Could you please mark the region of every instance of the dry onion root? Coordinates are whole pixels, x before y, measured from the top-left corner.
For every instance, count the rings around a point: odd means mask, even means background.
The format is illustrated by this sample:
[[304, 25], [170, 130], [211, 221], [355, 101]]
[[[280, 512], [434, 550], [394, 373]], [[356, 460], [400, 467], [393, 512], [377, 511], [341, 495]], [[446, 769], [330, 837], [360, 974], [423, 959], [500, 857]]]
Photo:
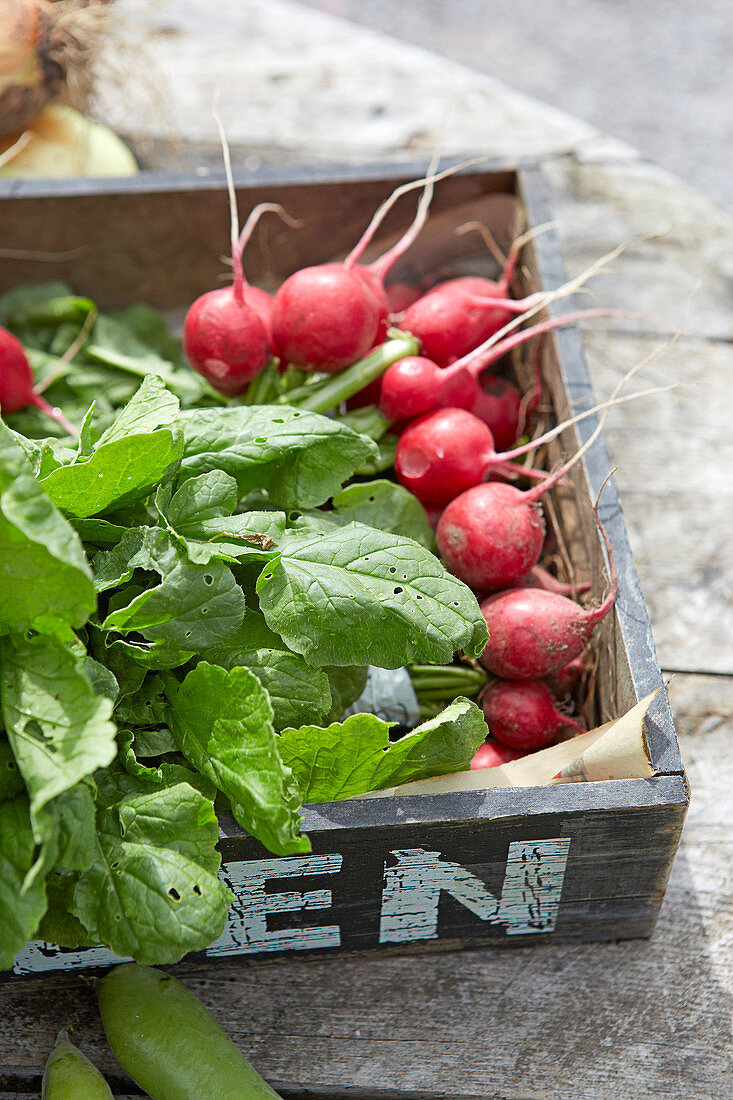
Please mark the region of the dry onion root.
[[94, 77], [94, 63], [100, 36], [105, 23], [106, 0], [0, 0], [0, 136], [20, 136], [48, 103], [58, 100], [83, 111], [90, 100]]

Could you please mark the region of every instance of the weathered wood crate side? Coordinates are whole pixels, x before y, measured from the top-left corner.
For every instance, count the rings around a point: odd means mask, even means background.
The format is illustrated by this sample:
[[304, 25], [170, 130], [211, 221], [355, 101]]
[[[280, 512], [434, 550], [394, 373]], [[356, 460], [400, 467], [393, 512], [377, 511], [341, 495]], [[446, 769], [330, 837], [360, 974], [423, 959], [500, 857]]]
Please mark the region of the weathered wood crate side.
[[[661, 691], [649, 728], [650, 753], [657, 775], [651, 779], [337, 803], [304, 808], [304, 828], [313, 839], [313, 856], [276, 860], [231, 821], [223, 817], [221, 847], [225, 868], [238, 899], [221, 943], [190, 964], [233, 956], [267, 959], [294, 951], [416, 950], [489, 944], [506, 946], [560, 940], [598, 940], [650, 935], [659, 909], [684, 819], [688, 794], [669, 708]], [[42, 239], [45, 250], [64, 254], [52, 263], [24, 257], [0, 266], [0, 290], [24, 281], [62, 277], [109, 309], [142, 299], [162, 308], [181, 309], [197, 294], [218, 284], [227, 248], [228, 212], [223, 180], [145, 174], [134, 180], [0, 185], [0, 233], [4, 247], [21, 251]], [[237, 179], [241, 215], [263, 200], [278, 201], [306, 223], [302, 232], [264, 226], [247, 273], [254, 282], [277, 281], [302, 264], [317, 262], [351, 246], [378, 204], [398, 183], [417, 177], [424, 166], [351, 170], [321, 169], [302, 181], [290, 170]], [[601, 516], [613, 546], [620, 577], [619, 603], [602, 636], [597, 696], [598, 721], [618, 714], [662, 683], [618, 501], [612, 484], [604, 490]], [[523, 199], [530, 226], [551, 220], [545, 183], [534, 167], [482, 167], [444, 181], [436, 193], [435, 212], [484, 195], [512, 191]], [[585, 548], [582, 570], [603, 590], [606, 564], [590, 506], [610, 468], [604, 446], [598, 441], [572, 473], [576, 492], [556, 495]], [[546, 344], [545, 369], [557, 416], [593, 398], [578, 331], [558, 331]], [[528, 252], [527, 265], [534, 285], [551, 290], [566, 278], [556, 237], [550, 231], [535, 239]], [[31, 947], [19, 961], [18, 973], [109, 964], [112, 957], [99, 949], [87, 954]], [[589, 421], [563, 433], [562, 449], [570, 454], [594, 429]], [[384, 231], [394, 231], [409, 222], [415, 201], [396, 207]]]
[[[683, 767], [673, 720], [655, 650], [649, 618], [627, 536], [622, 507], [612, 478], [604, 488], [598, 512], [611, 542], [619, 576], [619, 592], [612, 620], [608, 622], [599, 651], [599, 710], [602, 721], [621, 712], [637, 699], [660, 690], [644, 722], [652, 764], [659, 774], [683, 774]], [[558, 420], [591, 406], [600, 395], [594, 395], [578, 328], [570, 327], [555, 331], [545, 361], [545, 377], [551, 389]], [[601, 536], [594, 522], [591, 507], [612, 467], [602, 436], [596, 441], [570, 476], [577, 490], [576, 499], [588, 503], [579, 511], [590, 556], [594, 592], [603, 589], [599, 579], [606, 576]], [[529, 262], [539, 287], [548, 290], [562, 284], [567, 278], [557, 235], [551, 231], [537, 236], [528, 246]], [[543, 225], [553, 219], [551, 192], [540, 169], [528, 165], [518, 176], [518, 188], [531, 226]], [[566, 453], [573, 453], [594, 431], [598, 418], [592, 417], [566, 430], [560, 440]], [[566, 299], [548, 304], [547, 313], [556, 317], [581, 305]]]
[[[313, 841], [310, 855], [274, 858], [230, 818], [222, 817], [222, 876], [236, 896], [224, 934], [202, 954], [188, 957], [189, 965], [229, 958], [266, 959], [290, 954], [422, 949], [434, 943], [442, 948], [527, 945], [551, 939], [561, 942], [632, 938], [650, 935], [661, 904], [687, 807], [687, 790], [681, 777], [570, 785], [532, 790], [509, 790], [327, 804], [305, 808], [304, 826]], [[105, 950], [71, 951], [31, 947], [18, 956], [16, 974], [107, 966], [116, 959]]]

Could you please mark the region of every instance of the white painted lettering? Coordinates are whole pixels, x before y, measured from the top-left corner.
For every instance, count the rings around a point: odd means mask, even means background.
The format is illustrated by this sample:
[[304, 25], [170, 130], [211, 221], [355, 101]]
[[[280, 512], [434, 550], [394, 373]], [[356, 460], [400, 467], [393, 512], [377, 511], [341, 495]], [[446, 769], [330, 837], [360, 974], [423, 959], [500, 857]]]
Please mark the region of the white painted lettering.
[[301, 856], [230, 863], [222, 866], [220, 876], [230, 887], [237, 898], [230, 908], [227, 925], [222, 934], [205, 952], [209, 957], [283, 950], [306, 950], [339, 947], [341, 940], [339, 925], [331, 925], [272, 930], [267, 930], [267, 915], [305, 910], [321, 910], [331, 908], [332, 892], [326, 889], [302, 892], [265, 892], [265, 882], [282, 878], [338, 873], [342, 866], [342, 855], [334, 854], [319, 856]]
[[568, 838], [510, 843], [501, 900], [497, 900], [482, 881], [457, 863], [442, 860], [440, 852], [431, 852], [418, 848], [391, 852], [398, 860], [396, 867], [385, 867], [380, 924], [380, 943], [401, 942], [438, 938], [439, 901], [442, 893], [447, 893], [482, 920], [492, 924], [505, 924], [508, 935], [553, 931], [557, 917], [570, 842]]

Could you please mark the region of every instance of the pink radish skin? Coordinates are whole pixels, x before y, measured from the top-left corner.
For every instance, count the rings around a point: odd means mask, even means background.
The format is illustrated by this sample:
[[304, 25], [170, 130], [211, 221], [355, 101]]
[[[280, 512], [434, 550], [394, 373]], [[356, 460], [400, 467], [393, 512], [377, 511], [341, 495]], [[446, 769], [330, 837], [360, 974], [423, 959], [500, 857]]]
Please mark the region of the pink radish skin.
[[[372, 347], [385, 339], [391, 311], [384, 284], [391, 267], [413, 242], [426, 220], [435, 180], [442, 177], [443, 173], [396, 189], [391, 196], [379, 209], [355, 247], [342, 263], [329, 263], [300, 270], [287, 278], [275, 295], [272, 319], [273, 338], [281, 358], [303, 369], [334, 373], [342, 370], [367, 354]], [[367, 266], [358, 263], [382, 219], [397, 197], [416, 186], [424, 186], [414, 220], [401, 239], [386, 253]]]
[[[474, 486], [448, 503], [437, 528], [436, 539], [439, 552], [449, 570], [475, 590], [495, 590], [515, 586], [539, 560], [544, 536], [544, 523], [539, 506], [540, 498], [561, 480], [580, 456], [582, 450], [557, 470], [525, 492], [502, 482], [488, 482]], [[445, 456], [440, 463], [428, 464], [431, 477], [437, 480], [441, 466], [446, 467]], [[496, 456], [494, 469], [502, 470], [501, 460], [516, 453], [511, 451]], [[579, 605], [566, 601], [577, 610]], [[438, 414], [428, 414], [424, 421]], [[567, 661], [576, 654], [568, 654]], [[484, 450], [484, 462], [488, 452]]]
[[248, 305], [243, 295], [238, 298], [232, 288], [222, 288], [208, 292], [196, 299], [186, 314], [183, 330], [183, 345], [186, 356], [194, 369], [208, 380], [215, 389], [228, 396], [240, 395], [252, 380], [263, 370], [270, 357], [270, 342], [267, 331], [256, 309]]
[[518, 437], [520, 430], [522, 399], [521, 392], [514, 384], [500, 376], [491, 375], [480, 380], [480, 392], [470, 411], [487, 425], [493, 434], [496, 449], [503, 450], [510, 447]]
[[505, 746], [525, 752], [536, 751], [552, 743], [561, 729], [570, 728], [579, 733], [586, 732], [582, 725], [557, 710], [556, 701], [547, 685], [539, 681], [523, 681], [499, 680], [486, 687], [480, 697], [479, 702], [492, 735]]
[[545, 677], [544, 681], [556, 697], [562, 698], [572, 690], [586, 669], [586, 654], [581, 654], [553, 673]]
[[244, 275], [243, 264], [244, 250], [261, 215], [268, 211], [276, 212], [291, 225], [295, 224], [278, 204], [263, 203], [253, 209], [240, 236], [238, 229], [233, 194], [230, 200], [232, 211], [231, 238], [234, 279], [232, 286], [207, 292], [194, 301], [185, 316], [183, 330], [183, 348], [193, 368], [208, 380], [213, 387], [226, 396], [235, 396], [244, 392], [251, 381], [260, 374], [272, 356], [271, 312], [272, 304], [270, 296], [264, 290], [249, 287]]
[[273, 304], [273, 296], [262, 288], [252, 286], [248, 286], [246, 293], [247, 304], [257, 313], [266, 331], [270, 344], [271, 350], [274, 350], [274, 346], [271, 333], [271, 320]]
[[530, 680], [542, 678], [560, 669], [582, 653], [594, 628], [611, 611], [616, 595], [616, 580], [614, 576], [606, 598], [598, 608], [587, 610], [566, 597], [537, 589], [513, 589], [493, 595], [480, 606], [491, 637], [479, 661], [490, 671], [506, 679]]
[[406, 309], [400, 322], [400, 327], [416, 336], [420, 340], [423, 354], [440, 367], [446, 367], [475, 348], [497, 332], [512, 319], [514, 312], [510, 307], [505, 308], [487, 307], [478, 297], [507, 298], [502, 284], [478, 277], [466, 276], [450, 280], [435, 287]]
[[542, 473], [529, 471], [513, 462], [513, 458], [541, 444], [538, 440], [509, 452], [497, 452], [491, 431], [483, 422], [464, 409], [446, 408], [427, 413], [409, 423], [400, 436], [395, 455], [395, 470], [398, 480], [425, 505], [446, 505], [466, 490], [478, 486], [492, 469], [541, 478]]
[[527, 754], [521, 749], [512, 749], [492, 738], [481, 745], [472, 759], [470, 766], [471, 770], [498, 766], [523, 757]]
[[306, 370], [317, 370], [332, 373], [339, 372], [366, 354], [375, 344], [383, 311], [372, 290], [358, 272], [341, 264], [334, 263], [301, 269], [286, 279], [275, 295], [272, 316], [272, 332], [278, 355], [284, 360]]
[[4, 328], [0, 327], [0, 413], [8, 415], [33, 406], [60, 425], [69, 435], [78, 436], [78, 431], [59, 410], [54, 408], [38, 394], [34, 392], [32, 370], [23, 345], [14, 335]]
[[[429, 353], [429, 349], [423, 346], [421, 356], [398, 361], [390, 366], [384, 374], [380, 409], [387, 418], [397, 421], [441, 407], [455, 407], [467, 409], [489, 422], [496, 414], [490, 395], [485, 394], [478, 380], [481, 374], [510, 351], [533, 337], [590, 316], [605, 315], [610, 311], [594, 309], [576, 312], [541, 323], [513, 334], [487, 348], [482, 345], [445, 368], [441, 368]], [[514, 399], [518, 400], [517, 425], [518, 430], [521, 399], [517, 392]], [[541, 375], [537, 366], [538, 384], [541, 389]], [[509, 426], [501, 424], [502, 432]]]
[[540, 565], [534, 565], [517, 583], [516, 587], [536, 588], [572, 598], [583, 594], [591, 589], [591, 584], [586, 582], [574, 586], [570, 583], [561, 581]]
[[401, 314], [420, 297], [420, 292], [418, 288], [403, 282], [395, 282], [386, 285], [384, 289], [390, 309], [390, 315], [395, 316]]
[[447, 568], [472, 588], [487, 591], [516, 584], [537, 562], [541, 553], [545, 535], [545, 527], [539, 503], [526, 501], [527, 493], [500, 482], [489, 482], [470, 488], [449, 503], [442, 514], [436, 533], [438, 550]]
[[401, 484], [408, 489], [425, 505], [444, 505], [457, 496], [480, 482], [495, 452], [492, 436], [488, 428], [474, 416], [463, 409], [441, 409], [426, 414], [410, 423], [401, 434], [395, 454], [395, 471]]

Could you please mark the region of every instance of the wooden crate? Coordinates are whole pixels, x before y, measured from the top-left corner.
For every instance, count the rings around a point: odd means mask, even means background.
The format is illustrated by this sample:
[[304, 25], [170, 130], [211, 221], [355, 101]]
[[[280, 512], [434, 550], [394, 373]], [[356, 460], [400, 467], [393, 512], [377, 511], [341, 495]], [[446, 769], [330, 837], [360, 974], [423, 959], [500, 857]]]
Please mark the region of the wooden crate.
[[[305, 807], [303, 826], [313, 841], [312, 855], [274, 858], [229, 818], [221, 818], [222, 873], [238, 898], [221, 940], [187, 962], [195, 966], [238, 955], [254, 958], [300, 952], [433, 949], [646, 937], [654, 928], [688, 805], [688, 791], [669, 709], [662, 691], [646, 719], [653, 778], [341, 802]], [[6, 258], [0, 267], [0, 291], [20, 283], [62, 277], [109, 309], [143, 300], [165, 310], [183, 310], [195, 296], [219, 284], [228, 247], [228, 206], [222, 178], [147, 173], [125, 181], [17, 182], [0, 184], [0, 239]], [[264, 222], [246, 260], [251, 281], [274, 284], [298, 267], [328, 259], [353, 245], [379, 202], [399, 183], [421, 175], [422, 165], [310, 170], [306, 179], [290, 170], [236, 176], [241, 216], [262, 200], [280, 202], [304, 224], [299, 232]], [[601, 513], [616, 559], [621, 586], [613, 618], [604, 625], [597, 648], [599, 661], [594, 704], [598, 723], [617, 715], [663, 684], [616, 493], [612, 484], [604, 492]], [[551, 219], [546, 184], [535, 166], [481, 165], [441, 182], [432, 210], [450, 224], [457, 208], [505, 193], [521, 201], [529, 226]], [[572, 491], [564, 490], [555, 501], [574, 537], [581, 579], [589, 577], [598, 593], [604, 586], [604, 558], [590, 506], [610, 468], [605, 447], [598, 441], [573, 471]], [[545, 346], [545, 371], [557, 417], [592, 393], [579, 334], [572, 327], [555, 333]], [[114, 958], [107, 950], [65, 951], [37, 944], [18, 957], [16, 974], [107, 965]], [[556, 235], [551, 230], [537, 237], [525, 252], [526, 279], [537, 288], [552, 289], [566, 278]], [[415, 198], [397, 204], [383, 230], [386, 236], [410, 220]], [[565, 432], [561, 444], [569, 453], [592, 432], [592, 421]], [[40, 247], [52, 260], [25, 253]], [[420, 263], [419, 247], [405, 262]]]

